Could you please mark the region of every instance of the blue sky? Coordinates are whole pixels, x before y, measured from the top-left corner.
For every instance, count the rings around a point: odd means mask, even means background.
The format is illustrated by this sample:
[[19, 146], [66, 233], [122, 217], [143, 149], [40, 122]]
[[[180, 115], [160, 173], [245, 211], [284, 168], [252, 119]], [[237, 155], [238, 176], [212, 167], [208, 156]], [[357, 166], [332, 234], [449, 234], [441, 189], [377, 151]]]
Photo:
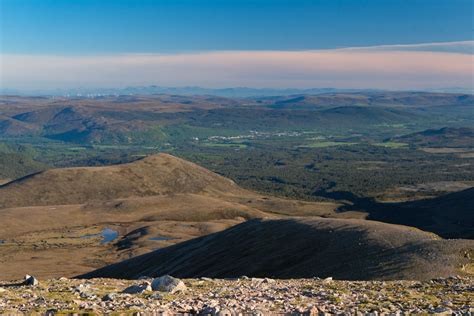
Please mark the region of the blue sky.
[[25, 89], [43, 89], [93, 87], [118, 87], [140, 85], [225, 87], [238, 86], [288, 88], [315, 88], [319, 87], [399, 89], [425, 89], [458, 87], [474, 90], [473, 0], [188, 0], [0, 0], [0, 88]]
[[473, 36], [473, 0], [251, 0], [172, 0], [1, 0], [2, 53], [51, 54], [144, 53], [214, 50], [297, 50], [392, 44], [403, 44], [471, 40]]

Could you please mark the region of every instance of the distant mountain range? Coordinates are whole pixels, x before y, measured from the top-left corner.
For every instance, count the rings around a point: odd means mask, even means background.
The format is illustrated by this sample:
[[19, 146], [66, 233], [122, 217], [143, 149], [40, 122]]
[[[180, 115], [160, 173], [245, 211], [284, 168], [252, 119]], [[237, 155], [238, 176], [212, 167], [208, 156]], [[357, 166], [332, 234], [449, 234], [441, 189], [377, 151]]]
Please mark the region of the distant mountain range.
[[370, 93], [328, 93], [316, 95], [303, 95], [233, 98], [214, 96], [197, 96], [169, 94], [143, 95], [97, 96], [92, 98], [82, 97], [45, 97], [3, 96], [0, 100], [0, 137], [41, 137], [51, 140], [84, 144], [161, 144], [185, 139], [189, 140], [193, 137], [204, 138], [214, 135], [238, 135], [252, 130], [271, 131], [278, 129], [289, 129], [293, 130], [318, 128], [337, 129], [342, 126], [359, 130], [381, 124], [404, 124], [425, 121], [429, 119], [437, 121], [440, 114], [447, 115], [461, 116], [467, 127], [473, 114], [474, 95], [459, 94], [393, 92], [372, 92]]
[[[304, 89], [294, 88], [262, 88], [240, 87], [218, 88], [206, 88], [197, 86], [177, 87], [168, 87], [151, 85], [149, 86], [140, 86], [120, 88], [82, 88], [60, 89], [28, 90], [0, 88], [0, 95], [27, 95], [31, 96], [36, 95], [71, 96], [86, 96], [109, 95], [121, 95], [138, 94], [142, 95], [151, 94], [169, 94], [192, 95], [210, 95], [226, 97], [248, 97], [271, 96], [280, 96], [302, 94], [311, 95], [315, 95], [327, 93], [342, 93], [369, 92], [382, 91], [375, 89], [357, 89], [325, 88], [308, 88]], [[458, 87], [452, 87], [450, 88], [425, 89], [413, 91], [448, 93], [466, 93], [470, 94], [474, 93], [474, 89]]]

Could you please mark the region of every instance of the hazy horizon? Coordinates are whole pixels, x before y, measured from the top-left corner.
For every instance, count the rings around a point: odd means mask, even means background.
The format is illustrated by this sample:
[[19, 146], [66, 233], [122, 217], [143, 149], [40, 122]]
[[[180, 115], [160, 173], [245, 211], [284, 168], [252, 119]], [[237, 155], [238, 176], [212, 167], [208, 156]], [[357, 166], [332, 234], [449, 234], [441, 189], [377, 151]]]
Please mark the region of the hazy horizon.
[[81, 0], [72, 4], [67, 1], [7, 1], [1, 3], [0, 89], [41, 90], [91, 88], [117, 88], [154, 85], [172, 87], [196, 86], [208, 88], [240, 87], [263, 88], [311, 88], [417, 90], [441, 89], [455, 87], [472, 91], [474, 85], [474, 44], [472, 32], [472, 3], [462, 0], [429, 2], [425, 0], [407, 1], [379, 1], [369, 0], [358, 4], [351, 1], [235, 1], [223, 2], [208, 0], [197, 3], [187, 0], [173, 2], [140, 0], [100, 1]]

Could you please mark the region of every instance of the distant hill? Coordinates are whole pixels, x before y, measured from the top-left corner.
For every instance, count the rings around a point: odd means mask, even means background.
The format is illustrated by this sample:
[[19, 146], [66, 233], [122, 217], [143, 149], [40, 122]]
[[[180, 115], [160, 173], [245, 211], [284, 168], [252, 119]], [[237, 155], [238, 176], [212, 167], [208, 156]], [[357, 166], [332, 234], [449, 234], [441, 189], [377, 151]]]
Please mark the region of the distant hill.
[[4, 96], [0, 97], [0, 137], [39, 137], [73, 143], [88, 144], [135, 144], [133, 145], [164, 143], [176, 140], [176, 130], [191, 129], [185, 134], [187, 141], [193, 137], [228, 134], [235, 135], [236, 131], [249, 130], [271, 131], [276, 129], [327, 128], [337, 129], [340, 125], [351, 128], [364, 128], [371, 125], [416, 123], [439, 117], [439, 111], [447, 115], [455, 109], [456, 115], [463, 115], [468, 112], [473, 115], [474, 96], [469, 94], [453, 94], [406, 92], [366, 92], [333, 93], [241, 98], [230, 98], [208, 95], [184, 95], [166, 94], [81, 97], [30, 97]]
[[213, 96], [185, 96], [169, 95], [135, 96], [124, 95], [126, 96], [108, 96], [93, 98], [42, 97], [34, 98], [30, 97], [4, 96], [0, 98], [0, 137], [23, 136], [33, 136], [74, 143], [109, 143], [140, 144], [144, 142], [151, 143], [163, 140], [165, 136], [160, 128], [174, 121], [160, 115], [165, 114], [187, 112], [197, 109], [204, 111], [210, 109], [236, 105], [240, 103], [234, 100]]
[[9, 137], [22, 136], [38, 135], [40, 131], [40, 127], [34, 124], [30, 124], [26, 122], [19, 121], [9, 117], [1, 116], [0, 114], [0, 135]]
[[77, 204], [81, 204], [97, 200], [102, 201], [120, 198], [186, 193], [211, 194], [232, 192], [237, 193], [243, 191], [232, 181], [194, 164], [166, 154], [159, 154], [126, 164], [104, 167], [87, 167], [51, 169], [22, 178], [0, 187], [0, 208], [7, 207]]
[[391, 141], [406, 143], [414, 146], [425, 147], [449, 147], [453, 148], [460, 147], [474, 147], [474, 128], [470, 127], [455, 128], [447, 127], [439, 129], [431, 129], [398, 137], [392, 138]]
[[[305, 89], [291, 88], [259, 88], [243, 87], [211, 88], [206, 88], [197, 86], [175, 87], [168, 87], [162, 86], [151, 85], [147, 86], [134, 86], [123, 88], [85, 88], [69, 89], [39, 90], [29, 91], [25, 90], [3, 89], [0, 88], [0, 94], [9, 95], [31, 95], [62, 96], [66, 95], [77, 96], [100, 95], [136, 95], [165, 94], [194, 95], [211, 95], [225, 97], [239, 97], [243, 98], [248, 97], [277, 96], [298, 95], [296, 94], [315, 95], [333, 93], [363, 93], [386, 92], [382, 90], [372, 89], [344, 89], [327, 87], [321, 88], [309, 88]], [[473, 89], [450, 87], [445, 88], [433, 89], [426, 89], [422, 91], [410, 92], [393, 92], [396, 93], [448, 93], [469, 94], [473, 93]]]
[[44, 170], [48, 168], [45, 164], [38, 162], [33, 159], [32, 154], [28, 148], [21, 146], [9, 146], [4, 144], [0, 144], [0, 180], [5, 180], [9, 179], [11, 180], [31, 174]]
[[383, 123], [392, 123], [396, 122], [401, 123], [416, 119], [419, 115], [391, 108], [383, 108], [371, 106], [364, 107], [360, 106], [341, 106], [320, 111], [323, 119], [329, 122], [336, 122], [349, 125], [374, 124], [374, 122]]
[[351, 106], [374, 106], [414, 108], [421, 108], [441, 106], [470, 106], [474, 105], [474, 95], [470, 94], [456, 94], [440, 93], [418, 92], [390, 92], [384, 91], [378, 92], [339, 93], [328, 93], [316, 95], [299, 95], [257, 98], [255, 100], [260, 103], [275, 108], [307, 108], [328, 107]]
[[144, 95], [155, 94], [168, 94], [191, 95], [210, 95], [226, 97], [244, 97], [276, 95], [305, 94], [316, 94], [332, 92], [353, 92], [361, 90], [349, 89], [323, 88], [298, 89], [294, 88], [279, 89], [265, 88], [233, 87], [216, 89], [193, 86], [183, 87], [167, 87], [151, 85], [149, 86], [138, 86], [122, 88], [103, 88], [89, 89], [85, 88], [79, 89], [70, 89], [46, 91], [25, 91], [0, 89], [0, 93], [4, 94], [29, 95], [84, 95], [119, 95], [140, 94]]
[[443, 240], [434, 235], [412, 228], [361, 220], [348, 220], [313, 218], [290, 218], [275, 220], [254, 220], [235, 226], [224, 231], [184, 242], [115, 264], [111, 265], [81, 276], [81, 278], [106, 277], [113, 278], [137, 278], [141, 276], [155, 277], [167, 274], [179, 277], [237, 277], [241, 276], [285, 278], [332, 277], [339, 279], [358, 280], [389, 279], [416, 279], [421, 280], [463, 273], [460, 266], [473, 267], [472, 255], [474, 251], [474, 241], [462, 240]]

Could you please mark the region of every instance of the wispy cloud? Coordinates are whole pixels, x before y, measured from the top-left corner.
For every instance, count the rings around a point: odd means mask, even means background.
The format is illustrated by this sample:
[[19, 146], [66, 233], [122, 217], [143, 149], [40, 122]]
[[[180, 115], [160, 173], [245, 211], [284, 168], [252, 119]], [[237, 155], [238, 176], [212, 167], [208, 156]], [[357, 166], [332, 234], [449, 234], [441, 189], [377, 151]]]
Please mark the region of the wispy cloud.
[[343, 48], [340, 50], [371, 51], [420, 51], [435, 52], [456, 53], [474, 55], [474, 41], [459, 41], [455, 42], [444, 42], [432, 43], [410, 44], [386, 45], [373, 46], [367, 47], [357, 47]]
[[196, 85], [211, 87], [246, 86], [259, 87], [317, 87], [410, 89], [452, 87], [474, 88], [473, 78], [474, 66], [472, 49], [474, 41], [465, 42], [437, 43], [410, 45], [398, 45], [311, 51], [224, 51], [167, 55], [153, 54], [139, 54], [87, 56], [1, 55], [0, 85], [5, 88], [26, 88], [30, 89], [80, 87], [120, 87], [134, 85], [148, 85], [152, 84], [171, 86]]

